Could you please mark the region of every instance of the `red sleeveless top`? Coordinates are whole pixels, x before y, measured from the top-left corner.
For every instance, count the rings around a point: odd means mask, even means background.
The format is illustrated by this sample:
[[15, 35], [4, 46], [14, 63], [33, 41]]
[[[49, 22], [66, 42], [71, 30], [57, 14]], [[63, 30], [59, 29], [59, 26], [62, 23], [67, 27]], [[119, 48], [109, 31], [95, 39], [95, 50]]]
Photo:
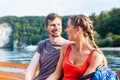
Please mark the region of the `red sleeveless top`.
[[65, 58], [63, 62], [63, 68], [64, 76], [62, 80], [77, 80], [81, 77], [83, 76], [87, 69], [90, 63], [90, 61], [94, 53], [94, 51], [91, 52], [89, 56], [86, 60], [82, 65], [73, 65], [69, 60], [69, 56], [72, 44], [69, 44], [66, 51], [65, 56]]

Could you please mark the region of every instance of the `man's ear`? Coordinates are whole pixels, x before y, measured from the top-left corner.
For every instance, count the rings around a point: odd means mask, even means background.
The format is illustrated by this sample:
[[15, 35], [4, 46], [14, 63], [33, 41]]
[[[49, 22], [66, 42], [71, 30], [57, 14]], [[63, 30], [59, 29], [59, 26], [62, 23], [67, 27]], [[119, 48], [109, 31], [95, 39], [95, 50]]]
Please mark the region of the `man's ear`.
[[47, 30], [47, 26], [43, 27], [46, 29], [44, 30]]

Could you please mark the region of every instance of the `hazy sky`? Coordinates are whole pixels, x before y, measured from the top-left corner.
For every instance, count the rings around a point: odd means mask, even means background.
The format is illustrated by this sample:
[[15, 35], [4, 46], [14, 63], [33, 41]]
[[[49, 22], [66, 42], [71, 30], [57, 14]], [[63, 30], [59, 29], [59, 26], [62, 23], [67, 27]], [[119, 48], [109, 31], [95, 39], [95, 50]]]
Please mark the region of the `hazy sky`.
[[63, 16], [64, 15], [80, 14], [91, 15], [89, 14], [96, 12], [94, 13], [98, 14], [102, 11], [108, 11], [112, 9], [113, 8], [120, 8], [120, 0], [0, 0], [0, 17], [8, 15], [19, 16], [39, 16], [43, 15], [45, 16], [50, 13], [53, 12], [55, 12]]

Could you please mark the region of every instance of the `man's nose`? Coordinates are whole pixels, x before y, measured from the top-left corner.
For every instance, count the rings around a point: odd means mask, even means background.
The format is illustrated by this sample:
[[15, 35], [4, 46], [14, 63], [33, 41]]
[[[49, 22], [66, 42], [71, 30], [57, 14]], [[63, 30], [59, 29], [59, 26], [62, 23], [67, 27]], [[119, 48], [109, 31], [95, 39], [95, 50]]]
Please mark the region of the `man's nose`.
[[58, 29], [60, 27], [57, 25], [55, 25], [55, 29]]

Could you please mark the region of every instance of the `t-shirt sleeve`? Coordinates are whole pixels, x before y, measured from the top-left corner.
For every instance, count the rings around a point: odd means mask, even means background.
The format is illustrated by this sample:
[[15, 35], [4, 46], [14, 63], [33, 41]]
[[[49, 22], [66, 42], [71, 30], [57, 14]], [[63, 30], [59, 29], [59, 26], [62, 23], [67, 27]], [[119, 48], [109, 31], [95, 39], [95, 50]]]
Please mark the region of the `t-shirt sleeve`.
[[37, 52], [41, 54], [43, 49], [44, 44], [43, 46], [44, 42], [42, 41], [41, 40], [38, 44], [37, 48], [36, 48], [35, 52]]

